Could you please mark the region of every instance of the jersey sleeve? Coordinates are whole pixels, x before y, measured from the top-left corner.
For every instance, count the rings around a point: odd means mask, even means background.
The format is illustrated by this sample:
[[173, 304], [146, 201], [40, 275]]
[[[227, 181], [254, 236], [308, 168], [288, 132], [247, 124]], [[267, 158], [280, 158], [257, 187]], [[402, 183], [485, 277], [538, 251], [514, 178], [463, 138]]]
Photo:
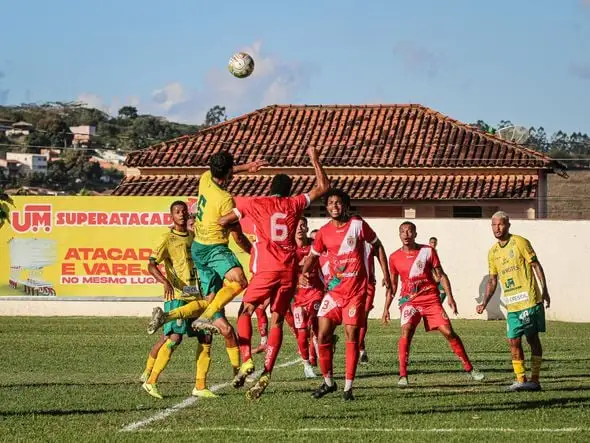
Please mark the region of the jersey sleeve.
[[369, 224], [362, 220], [361, 236], [361, 240], [363, 240], [367, 242], [372, 245], [378, 240], [377, 236], [373, 229], [371, 228]]
[[441, 263], [438, 254], [434, 248], [431, 248], [431, 265], [433, 269], [435, 269], [441, 267]]
[[519, 250], [525, 259], [527, 263], [532, 263], [537, 261], [536, 254], [530, 242], [526, 239], [522, 238], [517, 242]]
[[325, 252], [326, 248], [325, 244], [323, 240], [323, 234], [321, 229], [320, 229], [317, 234], [314, 241], [310, 252], [315, 255], [318, 256], [322, 255]]
[[293, 203], [296, 211], [298, 212], [302, 212], [302, 211], [310, 206], [311, 202], [310, 198], [308, 194], [300, 194], [294, 197], [291, 197]]
[[168, 257], [168, 251], [167, 247], [168, 243], [168, 235], [166, 234], [161, 237], [158, 242], [153, 249], [150, 255], [150, 261], [154, 261], [158, 264]]
[[229, 194], [225, 196], [221, 199], [220, 206], [220, 212], [221, 216], [227, 215], [229, 213], [233, 210], [235, 206], [233, 198]]
[[494, 260], [494, 250], [493, 248], [489, 250], [488, 255], [488, 263], [489, 275], [498, 275], [498, 271]]

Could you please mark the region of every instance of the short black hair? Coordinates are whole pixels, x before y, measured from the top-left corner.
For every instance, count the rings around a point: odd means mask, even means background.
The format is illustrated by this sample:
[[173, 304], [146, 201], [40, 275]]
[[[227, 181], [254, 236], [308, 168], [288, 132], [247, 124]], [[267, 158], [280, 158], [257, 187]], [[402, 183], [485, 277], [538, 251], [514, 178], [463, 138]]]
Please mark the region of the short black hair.
[[179, 200], [175, 201], [170, 205], [170, 212], [172, 212], [173, 208], [176, 206], [182, 206], [186, 209], [188, 210], [188, 207], [186, 202]]
[[439, 240], [435, 237], [430, 237], [429, 241], [436, 240], [434, 241], [438, 241]]
[[229, 172], [233, 169], [234, 163], [233, 155], [226, 151], [221, 151], [214, 154], [210, 157], [209, 164], [210, 169], [213, 177], [218, 179], [222, 179], [226, 177]]
[[327, 191], [327, 192], [324, 197], [324, 205], [327, 206], [328, 201], [330, 197], [335, 196], [339, 197], [346, 208], [350, 208], [350, 198], [348, 194], [342, 190], [338, 188], [332, 188]]
[[285, 174], [278, 174], [273, 177], [270, 190], [270, 195], [277, 195], [281, 197], [288, 197], [291, 193], [292, 185], [293, 181], [291, 177]]
[[404, 222], [400, 224], [399, 229], [400, 229], [404, 226], [410, 226], [412, 227], [414, 232], [416, 232], [417, 231], [416, 226], [413, 222], [408, 221], [404, 221]]
[[308, 220], [305, 216], [301, 216], [300, 219], [302, 221], [306, 223], [304, 224], [308, 224]]

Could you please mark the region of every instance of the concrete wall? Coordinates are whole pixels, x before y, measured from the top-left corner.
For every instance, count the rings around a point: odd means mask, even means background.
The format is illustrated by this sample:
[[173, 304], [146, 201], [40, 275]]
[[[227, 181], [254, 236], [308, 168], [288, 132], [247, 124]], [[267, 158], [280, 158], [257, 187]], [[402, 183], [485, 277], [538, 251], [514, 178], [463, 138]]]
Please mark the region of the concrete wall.
[[[547, 319], [574, 322], [590, 322], [590, 298], [587, 275], [590, 258], [590, 221], [512, 220], [512, 231], [527, 238], [531, 241], [546, 272], [552, 305], [547, 312]], [[436, 236], [439, 240], [438, 250], [444, 268], [449, 276], [458, 305], [460, 318], [504, 318], [505, 312], [500, 302], [499, 293], [488, 307], [488, 313], [481, 317], [475, 313], [475, 307], [482, 298], [487, 275], [487, 252], [494, 242], [489, 220], [445, 219], [417, 219], [416, 223], [420, 242], [427, 242], [430, 236]], [[128, 299], [104, 301], [72, 300], [67, 301], [41, 297], [15, 298], [0, 297], [0, 315], [60, 315], [147, 316], [158, 302], [154, 299], [132, 301]], [[388, 255], [400, 246], [397, 229], [403, 219], [367, 219], [385, 245]], [[375, 307], [371, 316], [376, 319], [381, 316], [384, 299], [384, 290], [379, 286], [376, 296]], [[320, 227], [327, 220], [319, 219], [310, 219], [310, 228]], [[228, 315], [233, 316], [237, 311], [238, 303], [232, 303], [228, 308]], [[392, 316], [398, 318], [399, 312], [393, 303]], [[382, 277], [378, 265], [378, 281]]]

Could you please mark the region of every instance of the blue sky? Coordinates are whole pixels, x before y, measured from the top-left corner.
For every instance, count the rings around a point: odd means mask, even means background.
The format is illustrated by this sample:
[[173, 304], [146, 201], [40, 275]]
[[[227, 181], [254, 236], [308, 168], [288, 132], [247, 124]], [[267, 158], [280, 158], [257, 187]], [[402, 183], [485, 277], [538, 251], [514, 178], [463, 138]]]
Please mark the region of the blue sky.
[[[274, 103], [318, 104], [421, 103], [467, 123], [481, 118], [495, 125], [503, 118], [527, 126], [544, 126], [549, 133], [557, 130], [590, 132], [590, 0], [498, 0], [490, 3], [478, 0], [324, 0], [288, 2], [268, 1], [202, 1], [104, 0], [100, 1], [62, 0], [48, 1], [4, 0], [0, 9], [0, 104], [52, 101], [82, 100], [113, 113], [122, 105], [134, 104], [143, 112], [166, 116], [173, 120], [200, 123], [207, 109], [216, 104], [225, 105], [232, 117]], [[254, 56], [257, 64], [254, 76], [246, 79], [233, 79], [226, 69], [227, 61], [233, 52], [245, 49]]]

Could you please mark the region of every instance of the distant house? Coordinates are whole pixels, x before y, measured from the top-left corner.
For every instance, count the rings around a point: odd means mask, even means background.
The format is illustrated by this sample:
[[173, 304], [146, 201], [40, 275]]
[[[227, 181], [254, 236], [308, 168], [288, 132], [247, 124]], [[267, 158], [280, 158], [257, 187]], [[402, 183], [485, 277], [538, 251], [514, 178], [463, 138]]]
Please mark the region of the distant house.
[[7, 133], [5, 132], [12, 129], [13, 122], [9, 120], [0, 118], [0, 134]]
[[94, 126], [83, 125], [69, 128], [73, 135], [72, 145], [76, 147], [86, 147], [90, 146], [92, 137], [96, 136], [96, 127]]
[[19, 121], [21, 122], [13, 123], [11, 129], [6, 131], [6, 136], [26, 136], [30, 134], [30, 133], [34, 131], [34, 126], [31, 124], [23, 121]]
[[40, 154], [46, 156], [49, 163], [59, 159], [60, 156], [62, 151], [61, 149], [51, 148], [43, 148], [40, 150]]
[[20, 172], [27, 174], [37, 173], [46, 174], [47, 172], [47, 161], [48, 159], [46, 155], [26, 153], [17, 153], [7, 152], [6, 155], [6, 160], [9, 161], [18, 162], [20, 168]]

